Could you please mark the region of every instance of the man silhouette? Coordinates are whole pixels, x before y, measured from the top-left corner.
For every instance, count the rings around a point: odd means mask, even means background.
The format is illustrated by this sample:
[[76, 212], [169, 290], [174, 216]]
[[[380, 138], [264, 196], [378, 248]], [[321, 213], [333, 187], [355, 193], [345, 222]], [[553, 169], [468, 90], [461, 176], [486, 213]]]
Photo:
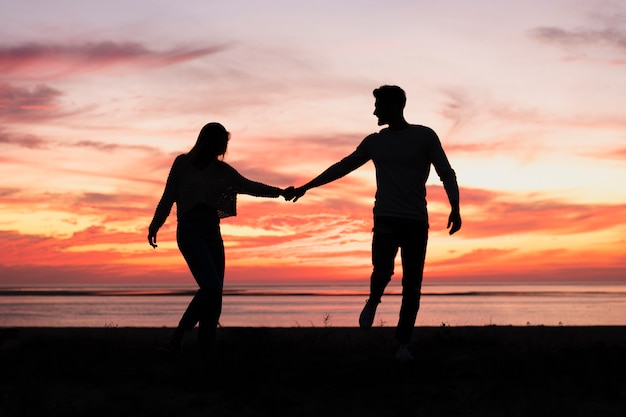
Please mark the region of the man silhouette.
[[428, 235], [428, 215], [426, 205], [426, 184], [432, 164], [443, 183], [451, 208], [447, 226], [450, 235], [456, 233], [462, 225], [459, 206], [459, 191], [455, 173], [451, 166], [435, 132], [426, 126], [409, 124], [403, 115], [406, 102], [405, 92], [399, 86], [385, 85], [374, 90], [375, 104], [374, 114], [378, 119], [378, 125], [387, 127], [366, 137], [353, 153], [331, 166], [311, 181], [295, 190], [294, 203], [310, 189], [329, 183], [346, 175], [371, 160], [375, 164], [377, 187], [373, 211], [374, 219], [372, 250], [373, 271], [370, 280], [370, 295], [360, 315], [359, 322], [361, 328], [368, 329], [372, 327], [377, 307], [394, 271], [394, 260], [400, 248], [403, 274], [402, 281], [402, 300], [395, 337], [399, 345], [395, 357], [401, 361], [413, 360], [408, 346], [410, 342], [420, 302], [421, 288]]

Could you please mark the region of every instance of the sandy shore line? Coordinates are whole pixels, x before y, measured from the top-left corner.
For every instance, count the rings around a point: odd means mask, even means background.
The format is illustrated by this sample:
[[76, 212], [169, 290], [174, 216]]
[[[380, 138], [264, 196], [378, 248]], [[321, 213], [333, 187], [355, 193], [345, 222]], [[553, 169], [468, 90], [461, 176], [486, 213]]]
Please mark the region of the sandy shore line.
[[216, 354], [210, 358], [197, 350], [191, 333], [181, 354], [165, 355], [156, 349], [166, 341], [172, 329], [160, 328], [36, 328], [0, 329], [0, 415], [8, 417], [25, 415], [140, 416], [443, 416], [623, 416], [626, 408], [626, 327], [522, 327], [489, 326], [417, 328], [412, 346], [415, 361], [403, 365], [394, 360], [393, 328], [374, 328], [368, 331], [352, 328], [220, 328]]

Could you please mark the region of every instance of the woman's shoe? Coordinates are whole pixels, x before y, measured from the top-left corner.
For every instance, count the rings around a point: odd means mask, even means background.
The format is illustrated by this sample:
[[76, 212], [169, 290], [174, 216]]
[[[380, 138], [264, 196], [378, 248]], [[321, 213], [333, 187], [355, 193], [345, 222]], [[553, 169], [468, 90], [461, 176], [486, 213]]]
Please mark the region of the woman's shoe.
[[176, 328], [172, 336], [167, 343], [167, 344], [159, 348], [159, 351], [166, 353], [179, 353], [182, 349], [182, 343], [184, 334], [184, 330], [180, 329], [181, 328]]

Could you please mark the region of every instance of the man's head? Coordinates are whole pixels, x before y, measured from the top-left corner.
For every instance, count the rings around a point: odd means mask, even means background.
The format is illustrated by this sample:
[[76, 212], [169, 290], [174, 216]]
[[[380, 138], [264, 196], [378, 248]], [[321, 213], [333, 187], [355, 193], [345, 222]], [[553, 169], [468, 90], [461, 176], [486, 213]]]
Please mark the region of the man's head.
[[378, 125], [384, 125], [397, 120], [403, 120], [403, 112], [406, 102], [406, 95], [403, 89], [394, 85], [384, 85], [372, 91], [375, 98], [375, 109], [374, 114], [378, 119]]

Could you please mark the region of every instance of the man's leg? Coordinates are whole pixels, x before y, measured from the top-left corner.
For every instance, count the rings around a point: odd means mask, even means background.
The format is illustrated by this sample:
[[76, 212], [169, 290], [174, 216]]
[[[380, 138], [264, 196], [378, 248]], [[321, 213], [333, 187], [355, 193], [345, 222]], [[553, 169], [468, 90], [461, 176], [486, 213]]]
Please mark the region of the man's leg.
[[370, 278], [370, 296], [360, 316], [359, 320], [360, 328], [370, 329], [373, 323], [377, 306], [381, 301], [382, 295], [394, 272], [394, 262], [398, 247], [398, 243], [389, 227], [380, 220], [375, 222], [372, 246], [372, 257], [373, 271]]
[[420, 304], [421, 290], [428, 235], [428, 224], [425, 222], [418, 222], [410, 221], [406, 226], [401, 240], [401, 254], [403, 270], [402, 287], [402, 301], [396, 333], [396, 338], [401, 345], [405, 345], [410, 342]]

